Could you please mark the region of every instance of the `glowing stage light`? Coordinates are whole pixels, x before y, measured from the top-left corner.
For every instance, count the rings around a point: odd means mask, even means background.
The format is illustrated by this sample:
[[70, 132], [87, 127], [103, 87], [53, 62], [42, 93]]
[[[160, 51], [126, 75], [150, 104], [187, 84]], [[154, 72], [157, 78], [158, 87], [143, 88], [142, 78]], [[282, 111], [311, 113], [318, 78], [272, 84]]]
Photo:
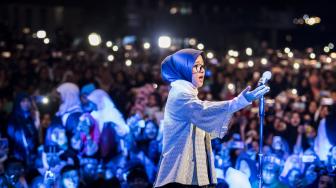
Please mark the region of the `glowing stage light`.
[[246, 55], [251, 56], [253, 52], [251, 48], [249, 46], [248, 49], [247, 47], [245, 51]]
[[231, 91], [234, 91], [235, 89], [235, 85], [233, 83], [229, 83], [228, 85], [228, 89]]
[[197, 49], [202, 50], [204, 49], [204, 45], [201, 43], [200, 42], [197, 46]]
[[330, 50], [331, 49], [327, 46], [325, 46], [323, 50], [324, 50], [325, 53], [328, 53]]
[[329, 57], [327, 57], [326, 60], [327, 63], [331, 63], [332, 61], [333, 60]]
[[49, 38], [46, 38], [43, 40], [44, 44], [49, 44], [50, 42]]
[[108, 55], [107, 60], [108, 58], [108, 61], [112, 62], [114, 60], [114, 56], [111, 54], [112, 55]]
[[289, 53], [290, 52], [290, 48], [286, 47], [284, 50], [285, 53]]
[[191, 38], [192, 39], [189, 39], [188, 43], [190, 43], [188, 44], [192, 46], [196, 45], [196, 39], [195, 38]]
[[309, 57], [312, 59], [315, 59], [316, 55], [315, 53], [310, 53]]
[[160, 36], [158, 40], [158, 44], [160, 48], [169, 48], [171, 45], [171, 38], [168, 36]]
[[247, 63], [249, 67], [253, 67], [254, 66], [254, 62], [251, 60], [249, 60], [248, 63]]
[[132, 61], [129, 59], [128, 58], [125, 62], [126, 67], [127, 66], [131, 66], [132, 65]]
[[208, 59], [210, 59], [214, 58], [214, 54], [212, 52], [208, 52], [206, 55]]
[[43, 97], [42, 100], [43, 105], [44, 104], [48, 104], [49, 102], [49, 98], [47, 97]]
[[231, 57], [230, 59], [229, 57], [229, 63], [231, 64], [235, 64], [236, 60], [235, 59]]
[[90, 33], [88, 37], [89, 43], [91, 46], [97, 46], [101, 44], [101, 38], [99, 34], [95, 33]]
[[113, 43], [111, 41], [107, 41], [106, 43], [106, 47], [112, 47]]
[[41, 39], [46, 37], [46, 31], [42, 30], [38, 30], [40, 31], [37, 31], [36, 35], [38, 39], [39, 37]]
[[268, 62], [269, 61], [265, 58], [262, 58], [261, 60], [261, 64], [266, 65]]
[[330, 57], [336, 59], [336, 52], [332, 52], [330, 55]]
[[119, 47], [115, 45], [112, 47], [112, 50], [116, 52], [117, 50], [118, 52]]
[[300, 68], [300, 64], [298, 63], [294, 63], [293, 66], [294, 69], [298, 70]]
[[145, 42], [143, 45], [143, 48], [147, 50], [147, 48], [148, 50], [151, 46], [149, 42]]
[[329, 43], [328, 46], [331, 50], [332, 49], [334, 48], [334, 44], [333, 43]]

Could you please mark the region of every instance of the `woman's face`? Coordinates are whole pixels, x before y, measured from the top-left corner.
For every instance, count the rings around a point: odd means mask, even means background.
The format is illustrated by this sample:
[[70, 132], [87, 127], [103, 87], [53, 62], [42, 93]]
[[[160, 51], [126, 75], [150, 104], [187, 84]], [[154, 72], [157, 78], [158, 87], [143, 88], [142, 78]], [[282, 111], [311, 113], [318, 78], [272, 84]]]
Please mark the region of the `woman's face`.
[[205, 71], [204, 66], [204, 62], [201, 55], [199, 55], [196, 60], [194, 64], [194, 66], [192, 70], [192, 84], [198, 88], [203, 86], [204, 80]]
[[66, 172], [63, 174], [62, 183], [64, 187], [71, 188], [77, 188], [79, 185], [79, 176], [77, 171], [73, 170]]
[[145, 134], [148, 139], [155, 139], [157, 135], [157, 128], [155, 124], [151, 122], [150, 122], [148, 123], [147, 123], [144, 132], [145, 130]]
[[277, 179], [277, 175], [276, 170], [273, 169], [272, 165], [265, 165], [265, 167], [263, 167], [262, 177], [264, 182], [266, 185], [270, 185], [274, 183]]
[[295, 187], [296, 184], [299, 179], [300, 172], [298, 170], [294, 169], [290, 171], [288, 177], [288, 182], [290, 186]]
[[29, 111], [31, 106], [30, 102], [28, 98], [24, 98], [20, 103], [20, 105], [21, 109], [25, 112], [28, 112]]

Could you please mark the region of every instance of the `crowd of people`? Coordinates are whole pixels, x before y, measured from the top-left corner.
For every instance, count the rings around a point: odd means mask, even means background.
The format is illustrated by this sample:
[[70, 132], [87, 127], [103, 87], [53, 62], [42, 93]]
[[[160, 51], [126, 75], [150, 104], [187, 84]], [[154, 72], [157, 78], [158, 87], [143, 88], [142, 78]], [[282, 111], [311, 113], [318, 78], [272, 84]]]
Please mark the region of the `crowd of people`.
[[[6, 28], [1, 29], [0, 44], [0, 187], [151, 187], [156, 178], [162, 147], [162, 124], [164, 109], [170, 86], [162, 81], [160, 71], [161, 61], [170, 50], [144, 49], [140, 44], [118, 44], [119, 50], [112, 50], [109, 46], [90, 47], [68, 37], [62, 31], [58, 31], [50, 37], [50, 43], [45, 43], [28, 31], [12, 30]], [[314, 58], [308, 57], [312, 50], [304, 51], [295, 50], [292, 57], [282, 50], [275, 50], [262, 45], [251, 55], [230, 56], [224, 53], [219, 53], [207, 59], [205, 85], [200, 89], [199, 96], [200, 100], [229, 100], [235, 97], [247, 84], [255, 87], [263, 70], [271, 70], [273, 77], [268, 84], [271, 89], [266, 98], [266, 107], [264, 141], [263, 179], [264, 187], [313, 187], [324, 188], [335, 187], [336, 163], [336, 70], [336, 60], [327, 54], [320, 54]], [[217, 187], [228, 187], [233, 177], [226, 177], [226, 168], [233, 167], [245, 173], [249, 178], [252, 187], [258, 187], [258, 166], [259, 134], [258, 107], [255, 103], [249, 107], [236, 113], [231, 121], [230, 129], [224, 139], [213, 139], [212, 144], [218, 183]], [[111, 53], [114, 58], [107, 59]], [[180, 46], [194, 48], [196, 46]]]

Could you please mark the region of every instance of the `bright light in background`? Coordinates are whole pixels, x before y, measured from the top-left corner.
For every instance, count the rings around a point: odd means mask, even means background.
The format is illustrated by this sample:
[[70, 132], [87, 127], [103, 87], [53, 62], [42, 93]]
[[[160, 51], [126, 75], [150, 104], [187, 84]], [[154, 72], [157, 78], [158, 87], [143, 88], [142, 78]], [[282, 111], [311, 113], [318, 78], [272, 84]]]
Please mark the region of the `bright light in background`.
[[253, 52], [251, 48], [249, 46], [247, 49], [246, 47], [245, 53], [246, 51], [246, 55], [251, 56]]
[[336, 53], [334, 52], [333, 51], [330, 55], [330, 57], [335, 59], [336, 57]]
[[233, 50], [229, 50], [228, 53], [229, 56], [238, 57], [239, 55], [238, 51]]
[[309, 57], [312, 59], [315, 59], [316, 56], [315, 53], [310, 53]]
[[324, 50], [325, 53], [328, 53], [330, 50], [331, 49], [327, 46], [325, 46], [323, 50]]
[[238, 62], [238, 68], [243, 69], [245, 67], [244, 63], [240, 62], [239, 64]]
[[132, 65], [132, 61], [129, 59], [128, 58], [125, 62], [126, 67], [127, 66], [131, 66]]
[[188, 44], [192, 46], [196, 45], [196, 39], [195, 38], [191, 38], [192, 39], [189, 39], [188, 43], [190, 43]]
[[292, 58], [294, 56], [293, 52], [289, 52], [288, 55], [289, 58]]
[[289, 53], [290, 52], [290, 48], [286, 47], [284, 50], [285, 53]]
[[158, 44], [160, 48], [169, 48], [171, 45], [171, 38], [168, 36], [160, 36], [158, 40]]
[[229, 56], [233, 56], [233, 52], [235, 52], [233, 50], [229, 50], [228, 53]]
[[90, 33], [88, 37], [89, 43], [91, 46], [96, 46], [100, 45], [101, 41], [101, 38], [99, 34], [95, 33]]
[[171, 15], [172, 14], [176, 14], [178, 11], [177, 7], [172, 7], [170, 10]]
[[38, 30], [40, 31], [37, 31], [36, 35], [38, 39], [39, 37], [41, 39], [46, 37], [46, 31], [42, 30]]
[[44, 104], [48, 104], [49, 102], [49, 101], [48, 97], [43, 97], [42, 100], [43, 105]]
[[229, 63], [231, 64], [235, 64], [236, 60], [235, 59], [231, 57], [230, 59], [229, 57]]
[[215, 55], [211, 52], [209, 52], [206, 54], [207, 58], [212, 59], [214, 56]]
[[113, 43], [111, 41], [107, 41], [106, 44], [107, 47], [112, 47]]
[[144, 49], [149, 49], [151, 46], [149, 42], [145, 42], [143, 45]]
[[248, 61], [248, 66], [251, 67], [255, 66], [254, 65], [254, 62], [251, 60]]
[[111, 53], [110, 56], [109, 54], [107, 58], [108, 60], [108, 61], [112, 62], [114, 59], [114, 57]]
[[329, 57], [327, 57], [326, 60], [327, 63], [331, 63], [332, 61], [333, 60]]
[[261, 64], [266, 65], [268, 62], [269, 61], [265, 58], [262, 58], [261, 60]]
[[117, 52], [119, 48], [118, 47], [118, 46], [114, 45], [112, 48], [112, 50], [116, 52], [116, 50]]
[[280, 59], [283, 55], [281, 52], [278, 52], [277, 55]]
[[314, 25], [316, 22], [315, 23], [315, 18], [310, 18], [305, 20], [306, 24], [310, 25]]
[[235, 85], [233, 83], [229, 83], [228, 85], [228, 89], [231, 91], [234, 91], [235, 89]]
[[300, 67], [299, 63], [294, 63], [293, 65], [294, 69], [298, 70]]
[[297, 95], [297, 89], [292, 89], [291, 91], [293, 95]]
[[331, 50], [332, 49], [334, 48], [334, 44], [333, 43], [329, 43], [328, 46]]
[[27, 34], [30, 33], [30, 28], [25, 27], [24, 29], [23, 27], [23, 33]]
[[50, 41], [49, 38], [46, 38], [43, 40], [44, 44], [49, 44]]
[[204, 44], [200, 43], [197, 45], [197, 49], [202, 50], [204, 49]]
[[5, 58], [10, 58], [11, 56], [11, 52], [7, 51], [3, 51], [5, 52], [2, 52], [2, 56]]

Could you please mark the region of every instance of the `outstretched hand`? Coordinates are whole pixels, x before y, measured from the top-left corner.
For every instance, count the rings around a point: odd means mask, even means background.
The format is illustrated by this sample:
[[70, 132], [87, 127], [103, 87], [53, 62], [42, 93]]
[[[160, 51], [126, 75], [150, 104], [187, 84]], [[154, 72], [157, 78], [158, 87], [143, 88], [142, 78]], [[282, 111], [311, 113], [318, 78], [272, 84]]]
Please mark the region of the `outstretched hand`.
[[270, 88], [268, 86], [262, 85], [260, 86], [259, 86], [252, 91], [250, 91], [251, 87], [252, 86], [248, 86], [247, 88], [242, 91], [243, 96], [245, 97], [248, 102], [251, 102], [257, 99], [258, 99], [270, 91]]

